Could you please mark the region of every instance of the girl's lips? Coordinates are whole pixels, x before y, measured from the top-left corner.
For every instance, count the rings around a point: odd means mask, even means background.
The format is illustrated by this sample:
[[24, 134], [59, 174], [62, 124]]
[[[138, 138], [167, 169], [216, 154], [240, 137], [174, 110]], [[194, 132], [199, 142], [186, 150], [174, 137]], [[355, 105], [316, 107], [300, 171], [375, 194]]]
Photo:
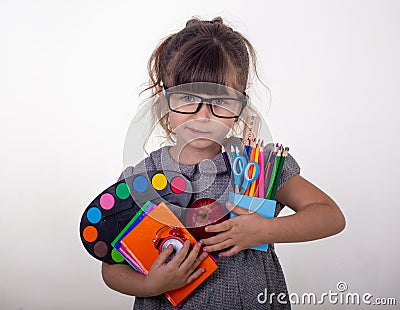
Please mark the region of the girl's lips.
[[201, 131], [196, 129], [190, 128], [188, 128], [190, 132], [191, 132], [196, 135], [208, 134], [210, 132]]

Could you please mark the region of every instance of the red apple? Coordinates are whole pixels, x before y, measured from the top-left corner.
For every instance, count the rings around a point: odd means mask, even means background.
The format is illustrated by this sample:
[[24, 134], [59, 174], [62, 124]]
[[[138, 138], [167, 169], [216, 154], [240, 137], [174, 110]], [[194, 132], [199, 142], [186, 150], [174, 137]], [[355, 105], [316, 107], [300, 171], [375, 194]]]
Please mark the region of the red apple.
[[209, 198], [204, 198], [197, 200], [190, 205], [186, 211], [185, 220], [186, 218], [186, 227], [191, 234], [198, 240], [207, 238], [215, 235], [218, 233], [208, 232], [205, 231], [205, 227], [208, 225], [219, 223], [225, 220], [229, 219], [229, 215], [227, 211], [220, 203], [213, 199]]

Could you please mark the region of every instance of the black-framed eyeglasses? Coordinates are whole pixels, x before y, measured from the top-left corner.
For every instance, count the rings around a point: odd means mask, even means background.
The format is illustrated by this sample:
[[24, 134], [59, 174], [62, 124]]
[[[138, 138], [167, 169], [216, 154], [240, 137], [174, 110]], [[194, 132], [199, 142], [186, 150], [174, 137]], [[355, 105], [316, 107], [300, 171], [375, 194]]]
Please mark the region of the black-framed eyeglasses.
[[169, 109], [174, 112], [184, 114], [194, 114], [198, 112], [204, 103], [208, 104], [211, 112], [215, 116], [221, 118], [236, 118], [240, 116], [247, 103], [246, 95], [239, 93], [242, 98], [225, 97], [223, 96], [210, 98], [206, 98], [189, 92], [177, 91], [171, 91], [165, 90], [164, 93], [167, 100]]

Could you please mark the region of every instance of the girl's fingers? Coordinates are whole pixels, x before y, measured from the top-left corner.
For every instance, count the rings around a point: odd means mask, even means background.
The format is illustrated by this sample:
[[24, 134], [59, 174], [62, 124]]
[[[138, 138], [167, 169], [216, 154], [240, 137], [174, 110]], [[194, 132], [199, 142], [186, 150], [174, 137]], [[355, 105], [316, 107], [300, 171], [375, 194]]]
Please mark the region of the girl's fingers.
[[227, 232], [218, 233], [217, 235], [205, 239], [201, 239], [200, 242], [203, 245], [210, 245], [219, 243], [230, 238], [231, 234], [228, 230]]
[[218, 257], [225, 257], [232, 256], [240, 252], [241, 249], [237, 246], [235, 246], [233, 247], [227, 251], [219, 253]]
[[208, 255], [208, 253], [206, 252], [202, 252], [195, 261], [192, 265], [190, 269], [189, 270], [190, 273], [192, 273], [203, 261]]
[[180, 266], [181, 269], [185, 271], [189, 270], [193, 264], [194, 262], [195, 264], [196, 259], [201, 248], [201, 244], [198, 242], [197, 242], [186, 259], [184, 260]]
[[195, 271], [195, 272], [190, 275], [186, 282], [186, 284], [188, 284], [192, 282], [193, 280], [197, 279], [200, 275], [204, 273], [205, 269], [203, 268], [199, 268], [199, 269]]
[[222, 250], [226, 248], [234, 245], [233, 239], [227, 239], [222, 242], [211, 245], [204, 247], [204, 251], [208, 252], [212, 252]]
[[158, 257], [156, 259], [153, 264], [154, 266], [158, 267], [165, 263], [166, 259], [172, 254], [173, 250], [173, 248], [171, 244], [164, 249], [162, 251]]
[[172, 266], [170, 267], [178, 268], [185, 259], [185, 257], [186, 257], [190, 247], [190, 241], [188, 240], [186, 240], [182, 248], [181, 249], [173, 258], [168, 264]]
[[238, 206], [234, 206], [231, 210], [231, 212], [232, 212], [238, 215], [248, 215], [252, 213], [253, 212], [249, 210]]
[[206, 232], [221, 232], [226, 231], [232, 228], [233, 227], [233, 223], [235, 220], [236, 219], [232, 218], [219, 223], [206, 226], [205, 229]]

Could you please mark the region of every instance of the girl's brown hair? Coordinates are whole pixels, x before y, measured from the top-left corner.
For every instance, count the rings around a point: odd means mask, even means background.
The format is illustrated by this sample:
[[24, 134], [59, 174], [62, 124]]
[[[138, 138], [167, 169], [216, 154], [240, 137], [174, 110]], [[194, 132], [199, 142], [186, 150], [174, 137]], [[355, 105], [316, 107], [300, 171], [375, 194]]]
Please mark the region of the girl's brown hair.
[[[148, 61], [149, 85], [142, 92], [150, 90], [153, 97], [161, 91], [163, 87], [170, 87], [185, 83], [200, 82], [208, 82], [222, 84], [233, 88], [241, 92], [246, 91], [251, 68], [259, 79], [256, 67], [256, 52], [250, 43], [243, 35], [224, 24], [221, 17], [217, 17], [209, 21], [201, 20], [197, 18], [190, 19], [182, 30], [165, 38], [156, 48]], [[156, 103], [153, 107], [153, 117], [160, 121], [162, 128], [169, 134], [167, 115], [161, 115], [161, 108]]]

